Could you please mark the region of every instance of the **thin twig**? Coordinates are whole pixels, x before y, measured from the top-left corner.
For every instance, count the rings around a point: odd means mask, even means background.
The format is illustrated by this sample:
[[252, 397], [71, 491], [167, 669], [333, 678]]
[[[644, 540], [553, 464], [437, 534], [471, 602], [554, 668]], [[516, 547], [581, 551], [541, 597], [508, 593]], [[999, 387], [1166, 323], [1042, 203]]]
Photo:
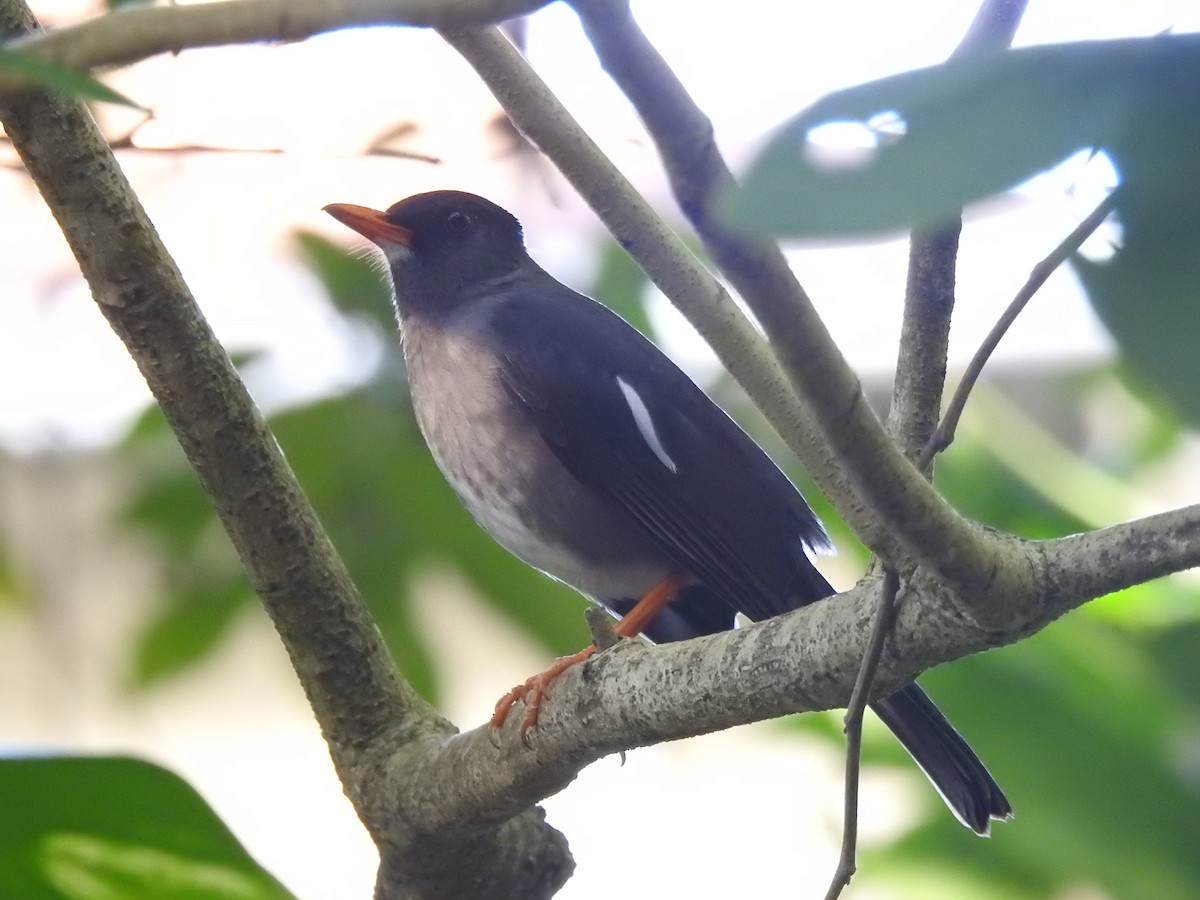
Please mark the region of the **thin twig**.
[[[938, 231], [914, 233], [911, 238], [903, 320], [888, 428], [903, 453], [910, 459], [917, 458], [916, 467], [925, 477], [932, 479], [932, 456], [926, 459], [919, 452], [937, 421], [945, 384], [950, 327], [955, 301], [955, 279], [962, 222], [961, 213]], [[861, 761], [862, 717], [893, 617], [898, 581], [894, 571], [886, 568], [869, 641], [845, 721], [846, 745], [845, 808], [842, 845], [837, 868], [827, 894], [827, 900], [834, 900], [848, 884], [856, 868], [858, 790]], [[984, 0], [966, 33], [952, 55], [952, 59], [1009, 48], [1024, 13], [1028, 0]]]
[[893, 569], [886, 569], [881, 584], [879, 597], [868, 642], [844, 720], [846, 747], [843, 835], [838, 864], [826, 896], [826, 900], [835, 900], [849, 883], [856, 869], [857, 826], [863, 718], [884, 645], [892, 627], [900, 579]]
[[1103, 201], [1043, 260], [1034, 266], [1028, 279], [988, 334], [968, 365], [939, 425], [925, 446], [917, 462], [918, 468], [925, 469], [936, 455], [951, 444], [970, 393], [994, 350], [1027, 304], [1055, 270], [1073, 255], [1088, 237], [1096, 231], [1115, 208], [1116, 190]]

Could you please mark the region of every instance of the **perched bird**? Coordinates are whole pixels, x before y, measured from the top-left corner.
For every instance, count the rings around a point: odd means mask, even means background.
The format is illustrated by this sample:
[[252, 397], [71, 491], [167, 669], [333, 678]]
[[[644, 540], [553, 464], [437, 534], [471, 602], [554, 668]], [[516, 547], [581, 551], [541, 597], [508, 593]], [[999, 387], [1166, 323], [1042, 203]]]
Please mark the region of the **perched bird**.
[[[441, 471], [472, 515], [493, 538], [522, 560], [576, 589], [620, 617], [616, 633], [665, 643], [732, 629], [737, 612], [758, 621], [835, 594], [807, 554], [828, 544], [822, 525], [793, 485], [754, 442], [653, 344], [608, 308], [560, 284], [527, 255], [519, 222], [505, 210], [481, 197], [451, 190], [412, 195], [384, 211], [337, 203], [325, 211], [381, 248], [390, 266], [415, 418]], [[914, 682], [871, 706], [919, 764], [956, 816], [977, 833], [987, 835], [991, 820], [1009, 817], [1012, 807], [981, 762], [922, 690]], [[594, 650], [589, 647], [512, 691], [499, 704], [492, 724], [501, 724], [514, 701], [526, 699], [525, 729], [536, 719], [536, 706], [550, 679]]]

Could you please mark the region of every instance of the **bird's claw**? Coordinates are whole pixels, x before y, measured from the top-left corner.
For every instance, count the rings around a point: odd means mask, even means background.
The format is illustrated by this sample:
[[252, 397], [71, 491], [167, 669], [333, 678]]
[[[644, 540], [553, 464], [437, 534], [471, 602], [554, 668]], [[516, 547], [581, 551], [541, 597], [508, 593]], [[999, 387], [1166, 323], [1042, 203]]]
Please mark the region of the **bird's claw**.
[[550, 683], [564, 671], [582, 662], [597, 651], [594, 644], [572, 655], [557, 659], [550, 667], [511, 689], [497, 703], [489, 723], [489, 738], [494, 747], [499, 748], [499, 733], [505, 722], [512, 707], [519, 701], [524, 701], [524, 711], [518, 726], [518, 735], [523, 745], [529, 748], [529, 732], [537, 723], [540, 708], [543, 698], [547, 697]]

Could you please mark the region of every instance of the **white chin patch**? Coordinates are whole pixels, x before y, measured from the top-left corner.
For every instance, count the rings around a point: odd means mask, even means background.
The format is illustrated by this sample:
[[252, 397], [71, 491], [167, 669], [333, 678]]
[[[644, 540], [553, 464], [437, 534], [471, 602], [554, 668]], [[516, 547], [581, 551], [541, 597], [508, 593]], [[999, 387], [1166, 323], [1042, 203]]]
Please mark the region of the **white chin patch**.
[[406, 262], [411, 258], [412, 252], [410, 248], [400, 244], [385, 243], [379, 245], [386, 257], [389, 264], [394, 265]]
[[635, 389], [621, 378], [617, 377], [616, 381], [632, 414], [635, 423], [643, 439], [662, 464], [674, 475], [677, 471], [677, 466], [667, 452], [655, 428], [648, 409], [641, 397]]

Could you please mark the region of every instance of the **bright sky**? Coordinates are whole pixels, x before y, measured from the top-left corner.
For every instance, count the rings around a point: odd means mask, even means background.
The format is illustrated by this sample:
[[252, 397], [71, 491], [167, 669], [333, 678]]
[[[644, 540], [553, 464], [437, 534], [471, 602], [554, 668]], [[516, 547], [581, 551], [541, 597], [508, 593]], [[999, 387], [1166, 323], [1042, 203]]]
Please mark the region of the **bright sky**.
[[[524, 219], [534, 255], [565, 280], [585, 285], [598, 224], [567, 188], [555, 182], [562, 206], [551, 203], [536, 172], [514, 160], [488, 125], [497, 107], [469, 69], [431, 33], [402, 29], [335, 33], [297, 46], [215, 49], [153, 60], [113, 79], [119, 88], [157, 111], [157, 120], [136, 132], [140, 146], [198, 145], [285, 150], [287, 155], [123, 153], [122, 161], [215, 327], [231, 349], [270, 348], [271, 355], [252, 386], [266, 406], [322, 392], [364, 376], [363, 347], [338, 339], [312, 280], [294, 259], [289, 232], [304, 227], [347, 238], [319, 209], [332, 200], [383, 206], [418, 190], [450, 186], [486, 193]], [[971, 19], [973, 4], [959, 2], [798, 4], [742, 0], [735, 15], [696, 15], [694, 3], [637, 3], [640, 20], [713, 120], [730, 157], [740, 164], [774, 126], [828, 90], [943, 59]], [[0, 255], [0, 444], [29, 449], [110, 441], [149, 400], [140, 378], [92, 305], [56, 227], [19, 170], [0, 171], [0, 201], [11, 212]], [[1098, 196], [1095, 186], [1077, 183], [1077, 166], [1016, 199], [976, 214], [973, 234], [964, 243], [953, 357], [964, 361], [1034, 263], [1052, 247]], [[884, 375], [891, 366], [903, 278], [903, 241], [856, 247], [799, 249], [793, 253], [797, 269], [850, 360], [865, 375]], [[532, 19], [530, 55], [545, 78], [629, 175], [666, 209], [671, 209], [654, 154], [630, 109], [600, 71], [567, 7], [556, 3]], [[1200, 9], [1168, 0], [1114, 2], [1086, 4], [1032, 3], [1018, 44], [1200, 28]], [[1104, 353], [1109, 345], [1067, 275], [1054, 279], [1001, 347], [999, 360]], [[403, 147], [440, 158], [443, 164], [355, 156], [375, 136], [402, 122], [418, 126]], [[137, 122], [128, 111], [106, 106], [100, 113], [116, 134]], [[669, 348], [687, 361], [699, 353], [682, 326]], [[37, 5], [51, 22], [78, 12], [79, 2]]]
[[[536, 172], [514, 160], [487, 125], [497, 108], [470, 70], [432, 33], [389, 29], [338, 33], [294, 46], [217, 49], [159, 58], [112, 78], [116, 86], [158, 113], [134, 138], [141, 146], [205, 145], [287, 151], [283, 154], [123, 152], [121, 160], [218, 333], [231, 349], [270, 349], [251, 387], [266, 406], [311, 396], [365, 377], [371, 355], [344, 334], [294, 254], [291, 231], [311, 228], [350, 243], [348, 234], [319, 211], [330, 201], [383, 206], [416, 191], [452, 187], [486, 194], [524, 219], [533, 254], [564, 281], [586, 285], [598, 224], [569, 190], [553, 177], [562, 205], [551, 203]], [[578, 900], [611, 892], [603, 868], [629, 846], [645, 850], [630, 861], [629, 883], [668, 892], [671, 858], [686, 860], [714, 896], [768, 896], [826, 880], [838, 795], [828, 782], [837, 763], [769, 742], [739, 746], [739, 768], [728, 766], [728, 736], [682, 749], [634, 753], [626, 771], [602, 762], [550, 805], [552, 820], [569, 833], [584, 876], [560, 895]], [[826, 91], [943, 59], [962, 35], [975, 5], [959, 1], [806, 3], [744, 0], [731, 7], [677, 0], [634, 3], [643, 25], [713, 120], [730, 158], [741, 165], [770, 129]], [[0, 203], [7, 211], [0, 257], [0, 443], [25, 450], [111, 441], [149, 401], [142, 380], [94, 307], [56, 227], [22, 173], [0, 170]], [[964, 242], [953, 356], [963, 362], [1029, 271], [1098, 199], [1097, 188], [1079, 182], [1079, 162], [973, 214]], [[883, 375], [893, 358], [903, 280], [903, 241], [866, 246], [807, 248], [793, 253], [797, 270], [853, 364], [866, 375]], [[601, 74], [569, 10], [559, 3], [533, 17], [528, 44], [533, 63], [632, 179], [670, 209], [656, 159], [628, 106]], [[1067, 3], [1034, 1], [1017, 44], [1200, 29], [1200, 7], [1171, 0]], [[1098, 356], [1109, 346], [1067, 275], [1055, 277], [1003, 345], [1000, 361]], [[346, 896], [347, 882], [302, 852], [272, 824], [239, 818], [234, 827], [305, 899]], [[229, 759], [192, 750], [187, 769], [232, 809], [249, 785], [227, 784]], [[418, 126], [403, 146], [444, 160], [441, 164], [357, 156], [372, 137], [407, 121]], [[452, 685], [451, 718], [479, 722], [491, 694], [510, 676], [478, 677], [489, 697]], [[284, 797], [295, 775], [266, 749], [254, 782]], [[101, 114], [115, 135], [137, 121], [128, 111], [105, 108]], [[695, 363], [698, 351], [681, 327], [668, 348]], [[80, 4], [35, 4], [54, 21]], [[754, 826], [720, 838], [712, 831], [740, 820]], [[758, 832], [756, 819], [768, 817], [779, 825]], [[654, 815], [633, 812], [644, 797]], [[363, 890], [357, 861], [350, 879]], [[669, 835], [651, 827], [665, 819]]]

